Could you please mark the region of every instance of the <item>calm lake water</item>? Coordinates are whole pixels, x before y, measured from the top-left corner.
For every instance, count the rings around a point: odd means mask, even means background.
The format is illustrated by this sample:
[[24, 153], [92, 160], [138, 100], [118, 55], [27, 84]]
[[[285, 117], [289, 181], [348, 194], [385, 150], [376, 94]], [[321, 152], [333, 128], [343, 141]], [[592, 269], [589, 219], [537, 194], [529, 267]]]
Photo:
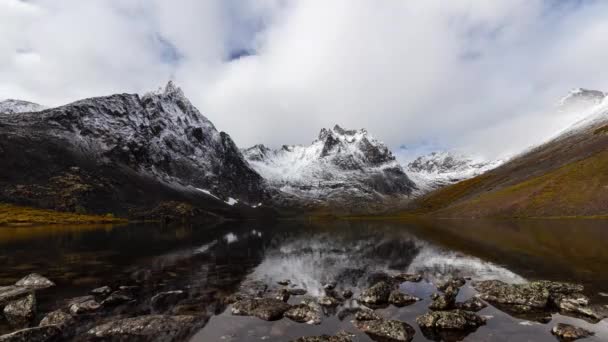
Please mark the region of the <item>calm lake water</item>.
[[[356, 293], [368, 286], [375, 273], [382, 272], [407, 272], [424, 274], [423, 282], [401, 284], [401, 290], [425, 299], [403, 309], [391, 306], [377, 311], [383, 317], [405, 321], [416, 329], [415, 341], [427, 341], [415, 323], [416, 316], [427, 312], [431, 294], [435, 292], [434, 283], [451, 275], [470, 277], [474, 280], [497, 279], [513, 283], [542, 279], [582, 283], [592, 302], [608, 304], [608, 298], [599, 293], [608, 293], [608, 221], [587, 220], [467, 221], [446, 220], [441, 221], [407, 222], [372, 221], [368, 222], [328, 222], [228, 223], [212, 226], [166, 227], [148, 224], [123, 226], [81, 227], [44, 227], [0, 228], [0, 286], [11, 284], [29, 273], [37, 272], [56, 282], [56, 287], [37, 292], [41, 315], [58, 307], [64, 299], [84, 295], [94, 288], [105, 285], [122, 285], [138, 281], [151, 292], [183, 289], [196, 299], [193, 310], [205, 312], [211, 317], [205, 326], [193, 337], [191, 341], [285, 341], [302, 336], [330, 334], [345, 330], [356, 334], [355, 341], [371, 341], [366, 335], [357, 332], [348, 317], [340, 321], [334, 311], [327, 312], [321, 325], [301, 324], [285, 319], [269, 323], [252, 317], [231, 316], [229, 305], [223, 304], [223, 297], [233, 293], [243, 281], [260, 280], [275, 288], [277, 281], [286, 279], [307, 290], [309, 295], [321, 295], [323, 282], [336, 280], [339, 288], [350, 288]], [[551, 322], [542, 324], [519, 319], [490, 306], [478, 314], [490, 317], [487, 324], [465, 337], [464, 341], [555, 341], [549, 330], [558, 322], [572, 323], [597, 333], [588, 341], [608, 341], [608, 322], [592, 324], [580, 319], [554, 314]], [[458, 296], [459, 301], [474, 296], [474, 290], [467, 283]], [[298, 304], [301, 298], [293, 295], [289, 303]], [[0, 322], [0, 333], [8, 330], [4, 322]], [[355, 300], [344, 302], [346, 307], [357, 305]]]

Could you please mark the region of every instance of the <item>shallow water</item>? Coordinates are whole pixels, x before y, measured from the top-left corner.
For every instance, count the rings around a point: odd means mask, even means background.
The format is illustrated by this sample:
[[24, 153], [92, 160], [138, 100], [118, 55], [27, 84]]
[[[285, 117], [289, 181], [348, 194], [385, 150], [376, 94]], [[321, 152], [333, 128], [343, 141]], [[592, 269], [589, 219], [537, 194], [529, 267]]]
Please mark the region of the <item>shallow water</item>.
[[[423, 282], [401, 284], [401, 290], [425, 299], [404, 308], [389, 307], [377, 310], [381, 317], [404, 320], [416, 329], [415, 341], [427, 340], [415, 324], [415, 317], [426, 312], [435, 282], [453, 274], [478, 279], [499, 279], [510, 282], [544, 279], [582, 283], [593, 303], [608, 303], [608, 299], [598, 293], [608, 291], [608, 222], [588, 220], [468, 221], [443, 220], [418, 222], [329, 222], [229, 223], [215, 226], [167, 227], [147, 224], [116, 227], [46, 227], [0, 228], [0, 285], [7, 285], [32, 272], [41, 273], [57, 283], [56, 287], [38, 292], [41, 315], [61, 305], [63, 299], [87, 294], [93, 288], [105, 285], [126, 285], [137, 281], [152, 292], [184, 288], [196, 302], [196, 311], [205, 312], [212, 317], [191, 341], [285, 341], [302, 336], [330, 334], [345, 330], [356, 334], [355, 341], [371, 341], [367, 336], [356, 331], [348, 317], [340, 321], [333, 311], [328, 311], [321, 325], [299, 324], [286, 319], [269, 323], [252, 317], [232, 316], [222, 299], [235, 291], [243, 281], [261, 280], [274, 288], [278, 280], [289, 279], [299, 287], [307, 289], [309, 295], [320, 295], [323, 283], [336, 279], [339, 288], [350, 288], [356, 293], [370, 285], [370, 275], [380, 272], [410, 272], [424, 274]], [[594, 324], [575, 318], [554, 314], [551, 322], [544, 324], [519, 319], [490, 306], [478, 314], [491, 317], [486, 325], [465, 337], [464, 341], [556, 341], [549, 331], [558, 322], [570, 322], [594, 331], [596, 336], [587, 340], [608, 341], [608, 322]], [[457, 299], [464, 300], [473, 295], [474, 291], [467, 283]], [[301, 298], [293, 295], [289, 303], [298, 303]], [[350, 300], [344, 306], [357, 306], [356, 300]], [[0, 333], [9, 329], [0, 321]]]

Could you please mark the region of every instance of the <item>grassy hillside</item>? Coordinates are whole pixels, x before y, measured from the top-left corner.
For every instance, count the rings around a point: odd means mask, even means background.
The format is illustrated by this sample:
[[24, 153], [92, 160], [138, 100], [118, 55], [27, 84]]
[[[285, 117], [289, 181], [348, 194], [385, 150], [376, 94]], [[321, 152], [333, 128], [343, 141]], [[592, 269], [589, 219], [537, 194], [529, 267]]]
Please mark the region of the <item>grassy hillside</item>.
[[111, 216], [89, 215], [71, 213], [17, 206], [0, 203], [0, 226], [13, 225], [57, 224], [82, 224], [105, 223], [122, 223], [127, 221], [125, 220]]

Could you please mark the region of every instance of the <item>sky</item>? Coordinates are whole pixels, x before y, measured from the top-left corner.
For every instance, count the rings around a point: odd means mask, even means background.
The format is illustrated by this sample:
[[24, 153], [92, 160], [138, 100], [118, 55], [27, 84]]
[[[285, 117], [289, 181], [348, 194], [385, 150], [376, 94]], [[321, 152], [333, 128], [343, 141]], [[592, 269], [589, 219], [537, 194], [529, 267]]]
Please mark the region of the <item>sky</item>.
[[559, 112], [555, 106], [573, 87], [608, 90], [608, 0], [456, 0], [452, 1], [292, 0], [0, 0], [0, 98], [18, 98], [54, 107], [87, 97], [124, 93], [146, 93], [174, 79], [197, 108], [221, 130], [228, 132], [241, 148], [260, 143], [275, 147], [285, 144], [309, 144], [323, 127], [365, 128], [396, 151], [451, 149], [486, 158], [497, 158], [541, 142], [575, 120], [576, 113]]

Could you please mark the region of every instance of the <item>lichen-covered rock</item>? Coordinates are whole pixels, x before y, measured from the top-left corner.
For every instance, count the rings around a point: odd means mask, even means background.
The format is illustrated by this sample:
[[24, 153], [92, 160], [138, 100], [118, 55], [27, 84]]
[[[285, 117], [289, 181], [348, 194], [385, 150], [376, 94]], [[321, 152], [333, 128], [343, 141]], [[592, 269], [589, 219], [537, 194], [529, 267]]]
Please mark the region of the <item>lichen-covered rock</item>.
[[245, 296], [258, 297], [262, 297], [268, 288], [267, 284], [261, 281], [255, 280], [251, 281], [247, 281], [241, 284], [238, 292]]
[[7, 304], [4, 308], [3, 312], [5, 317], [11, 326], [18, 327], [28, 327], [35, 317], [36, 313], [36, 298], [34, 294], [35, 293], [31, 293], [25, 297], [11, 302]]
[[32, 291], [26, 287], [16, 286], [4, 286], [0, 288], [0, 308], [10, 302], [26, 296]]
[[167, 309], [167, 308], [176, 304], [181, 300], [186, 299], [187, 295], [184, 291], [180, 290], [171, 291], [161, 292], [153, 296], [150, 300], [150, 305], [152, 309], [156, 312], [162, 311]]
[[390, 294], [392, 290], [391, 286], [385, 282], [380, 282], [365, 290], [362, 291], [358, 299], [361, 303], [376, 305], [385, 304], [388, 302]]
[[49, 326], [29, 328], [21, 330], [16, 331], [12, 333], [0, 336], [0, 342], [46, 342], [57, 341], [61, 334], [61, 330], [56, 326], [51, 325]]
[[319, 305], [327, 307], [334, 307], [339, 305], [340, 304], [340, 300], [334, 297], [330, 296], [322, 296], [317, 301]]
[[291, 307], [284, 313], [284, 317], [286, 317], [296, 322], [302, 323], [313, 324], [317, 325], [321, 323], [322, 319], [320, 310], [311, 305], [303, 304], [299, 304]]
[[111, 292], [112, 294], [112, 288], [111, 288], [108, 286], [103, 286], [98, 288], [97, 288], [90, 291], [91, 296], [92, 295], [101, 296], [105, 296], [110, 294]]
[[382, 317], [378, 315], [375, 311], [369, 309], [361, 308], [355, 314], [355, 320], [360, 321], [365, 321], [382, 319]]
[[252, 299], [243, 299], [233, 304], [231, 311], [233, 315], [254, 316], [267, 321], [277, 320], [282, 318], [285, 311], [287, 311], [291, 306], [283, 301], [272, 298], [256, 298]]
[[466, 280], [462, 277], [449, 277], [449, 278], [444, 280], [444, 281], [439, 282], [436, 286], [440, 291], [444, 291], [450, 287], [457, 289], [463, 286], [466, 282]]
[[463, 302], [457, 303], [456, 304], [456, 308], [459, 309], [467, 311], [476, 312], [477, 312], [487, 307], [487, 304], [482, 301], [478, 298], [477, 297], [473, 297]]
[[562, 323], [558, 323], [557, 325], [552, 328], [551, 333], [556, 336], [562, 341], [573, 341], [577, 339], [588, 337], [594, 335], [594, 333], [585, 329], [571, 325]]
[[454, 309], [456, 305], [455, 304], [455, 300], [459, 290], [457, 287], [449, 286], [446, 289], [445, 287], [442, 294], [436, 293], [432, 295], [432, 302], [429, 307], [432, 310], [438, 311], [441, 310], [447, 310]]
[[39, 325], [41, 327], [53, 325], [58, 327], [62, 330], [71, 325], [74, 324], [75, 320], [73, 316], [66, 312], [62, 310], [57, 310], [49, 313], [42, 319]]
[[82, 338], [86, 341], [133, 341], [137, 342], [168, 341], [181, 341], [186, 339], [193, 331], [196, 326], [196, 317], [192, 316], [147, 315], [131, 318], [121, 319], [97, 326], [89, 330]]
[[101, 304], [96, 301], [93, 296], [85, 296], [81, 297], [74, 298], [68, 301], [68, 307], [71, 314], [74, 315], [86, 314], [94, 312], [101, 308]]
[[290, 342], [351, 342], [353, 335], [346, 332], [340, 331], [335, 336], [327, 335], [315, 336], [301, 337]]
[[485, 324], [485, 319], [471, 312], [460, 310], [453, 310], [449, 311], [437, 311], [429, 312], [416, 318], [416, 323], [422, 328], [427, 329], [466, 330], [475, 329], [480, 326]]
[[55, 283], [44, 277], [36, 273], [32, 273], [18, 281], [15, 285], [37, 289], [42, 289], [50, 287], [55, 286]]
[[353, 324], [359, 329], [375, 340], [377, 339], [383, 341], [412, 341], [415, 331], [411, 326], [404, 322], [392, 320], [377, 319], [379, 320], [354, 321]]
[[401, 282], [419, 282], [422, 280], [422, 276], [423, 275], [419, 274], [402, 273], [395, 276], [393, 277], [397, 280]]
[[283, 289], [279, 289], [274, 295], [274, 298], [286, 302], [288, 301], [291, 295], [289, 290], [284, 288]]
[[420, 298], [403, 293], [398, 290], [393, 290], [390, 294], [388, 301], [389, 303], [399, 307], [409, 305], [421, 300]]

